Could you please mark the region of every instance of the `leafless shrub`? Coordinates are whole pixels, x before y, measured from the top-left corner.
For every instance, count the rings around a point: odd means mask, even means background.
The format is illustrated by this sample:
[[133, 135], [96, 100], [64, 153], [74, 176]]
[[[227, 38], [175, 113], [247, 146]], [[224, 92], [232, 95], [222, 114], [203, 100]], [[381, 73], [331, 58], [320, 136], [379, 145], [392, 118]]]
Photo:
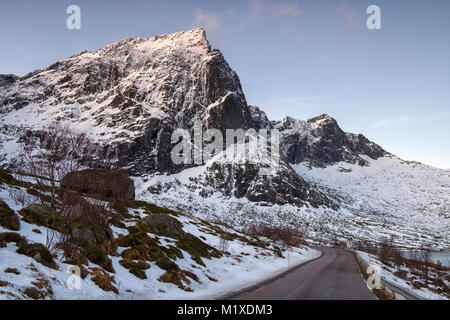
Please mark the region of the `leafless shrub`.
[[378, 248], [377, 244], [371, 241], [365, 240], [358, 240], [353, 242], [352, 246], [354, 249], [369, 253], [374, 254], [378, 254]]
[[7, 189], [8, 195], [11, 200], [17, 205], [19, 205], [23, 207], [25, 207], [34, 202], [35, 198], [36, 197], [28, 193], [25, 189], [17, 187], [11, 186], [10, 185]]
[[393, 241], [393, 237], [384, 237], [379, 244], [378, 251], [378, 255], [381, 261], [385, 263], [387, 263], [391, 260], [392, 260], [394, 249]]
[[426, 285], [428, 285], [429, 281], [430, 267], [431, 269], [432, 259], [432, 252], [430, 248], [429, 247], [425, 247], [421, 249], [420, 254], [420, 260], [422, 264], [422, 269], [424, 277], [425, 277]]
[[[58, 187], [60, 179], [69, 172], [77, 170], [84, 166], [87, 166], [98, 151], [98, 147], [91, 140], [86, 133], [74, 131], [68, 126], [54, 125], [40, 132], [35, 133], [29, 132], [21, 137], [18, 151], [18, 155], [12, 162], [12, 168], [17, 172], [25, 174], [31, 178], [34, 183], [34, 187], [37, 189], [36, 194], [40, 203], [47, 205], [58, 214], [62, 216], [67, 211], [71, 204], [66, 201]], [[52, 251], [56, 245], [57, 239], [54, 225], [47, 225], [46, 247]], [[25, 203], [26, 199], [24, 193], [18, 193], [16, 196], [17, 201]], [[51, 219], [52, 223], [55, 224], [56, 219]]]
[[12, 167], [16, 170], [26, 174], [33, 179], [37, 187], [42, 194], [41, 201], [55, 210], [57, 206], [57, 189], [59, 180], [69, 172], [78, 170], [82, 167], [87, 165], [98, 151], [98, 147], [92, 141], [86, 133], [74, 131], [68, 126], [55, 125], [35, 134], [29, 132], [20, 139], [20, 144], [17, 157], [12, 161]]
[[[101, 201], [90, 198], [89, 201], [79, 197], [74, 206], [68, 206], [64, 213], [65, 229], [59, 240], [59, 245], [64, 253], [64, 258], [77, 264], [84, 264], [86, 257], [86, 250], [97, 245], [98, 237], [109, 238], [106, 233], [109, 228], [109, 219], [111, 216], [111, 210], [102, 205]], [[70, 201], [74, 201], [73, 197]]]
[[281, 241], [286, 249], [289, 246], [299, 246], [304, 237], [303, 231], [298, 228], [293, 228], [286, 226], [273, 226], [265, 224], [253, 224], [255, 223], [247, 225], [246, 233], [252, 236], [260, 236], [268, 238], [274, 241]]
[[221, 235], [219, 242], [219, 251], [222, 253], [224, 253], [228, 251], [229, 245], [229, 240], [223, 235]]
[[420, 257], [420, 253], [417, 251], [412, 251], [409, 253], [408, 262], [409, 266], [410, 264], [411, 272], [415, 274], [417, 273], [417, 270], [419, 270], [421, 266]]
[[436, 279], [438, 283], [442, 281], [443, 277], [443, 266], [441, 262], [442, 261], [437, 261], [435, 270], [437, 275]]
[[394, 262], [397, 266], [401, 266], [404, 262], [404, 252], [397, 248], [393, 248], [392, 251], [392, 258]]
[[258, 225], [254, 223], [249, 223], [251, 224], [248, 224], [245, 230], [245, 233], [251, 236], [257, 236], [259, 233], [259, 229]]

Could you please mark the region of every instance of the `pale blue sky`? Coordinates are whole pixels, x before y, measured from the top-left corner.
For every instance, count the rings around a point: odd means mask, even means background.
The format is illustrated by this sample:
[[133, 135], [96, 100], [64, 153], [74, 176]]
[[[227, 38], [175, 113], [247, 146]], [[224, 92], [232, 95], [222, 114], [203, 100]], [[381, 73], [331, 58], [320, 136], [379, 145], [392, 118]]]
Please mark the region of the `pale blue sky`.
[[[231, 66], [239, 75], [249, 104], [259, 105], [273, 119], [280, 119], [287, 115], [305, 119], [325, 112], [336, 118], [343, 130], [363, 134], [389, 151], [408, 160], [415, 160], [443, 168], [450, 168], [450, 0], [398, 0], [363, 0], [343, 1], [335, 0], [271, 1], [267, 0], [229, 1], [79, 1], [25, 1], [19, 0], [0, 2], [0, 73], [24, 74], [35, 69], [45, 67], [58, 60], [86, 50], [95, 50], [107, 44], [129, 37], [146, 37], [203, 26], [213, 47], [221, 50]], [[71, 4], [80, 5], [82, 14], [82, 30], [67, 30], [66, 25], [66, 7]], [[366, 9], [371, 3], [381, 7], [382, 30], [367, 30], [366, 25]]]

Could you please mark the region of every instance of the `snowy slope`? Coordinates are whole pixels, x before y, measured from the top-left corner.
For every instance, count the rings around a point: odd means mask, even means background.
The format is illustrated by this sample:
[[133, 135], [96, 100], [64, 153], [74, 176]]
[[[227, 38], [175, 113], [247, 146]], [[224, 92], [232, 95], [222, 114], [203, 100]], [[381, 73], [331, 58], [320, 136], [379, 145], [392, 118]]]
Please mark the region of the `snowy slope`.
[[361, 239], [372, 241], [377, 241], [386, 236], [394, 235], [396, 245], [413, 248], [429, 244], [436, 248], [448, 248], [450, 244], [450, 172], [415, 163], [407, 163], [393, 156], [376, 159], [364, 158], [370, 165], [362, 167], [356, 164], [340, 163], [323, 168], [312, 167], [307, 163], [292, 165], [299, 175], [340, 204], [336, 210], [322, 206], [316, 208], [307, 206], [281, 205], [270, 205], [252, 202], [244, 198], [228, 197], [217, 191], [210, 185], [202, 183], [208, 171], [208, 166], [192, 168], [173, 175], [153, 175], [136, 179], [138, 190], [138, 197], [172, 208], [178, 209], [214, 221], [223, 221], [242, 229], [252, 223], [267, 222], [274, 224], [295, 226], [302, 230], [313, 242], [329, 244], [338, 241], [351, 242]]
[[[407, 276], [410, 280], [403, 279], [395, 275], [395, 272], [398, 270], [392, 266], [389, 266], [385, 264], [375, 255], [360, 251], [356, 251], [356, 253], [362, 261], [364, 265], [369, 266], [380, 271], [380, 276], [382, 280], [386, 281], [386, 282], [404, 290], [408, 293], [410, 293], [414, 296], [426, 300], [449, 300], [448, 295], [443, 294], [439, 294], [430, 290], [430, 288], [423, 287], [419, 288], [414, 288], [413, 284], [414, 280], [412, 279], [417, 279], [417, 274], [412, 274], [411, 269], [403, 265], [400, 269], [405, 271]], [[437, 277], [434, 273], [430, 278]], [[431, 274], [435, 272], [430, 272]]]
[[309, 167], [303, 164], [293, 165], [294, 169], [308, 181], [327, 190], [327, 194], [333, 194], [341, 200], [341, 206], [354, 213], [363, 224], [362, 233], [382, 232], [386, 235], [392, 234], [396, 235], [399, 244], [412, 247], [429, 243], [445, 249], [450, 245], [450, 171], [435, 168], [415, 162], [406, 162], [393, 156], [387, 156], [376, 160], [365, 158], [371, 165], [364, 167], [347, 163], [340, 163], [324, 168]]

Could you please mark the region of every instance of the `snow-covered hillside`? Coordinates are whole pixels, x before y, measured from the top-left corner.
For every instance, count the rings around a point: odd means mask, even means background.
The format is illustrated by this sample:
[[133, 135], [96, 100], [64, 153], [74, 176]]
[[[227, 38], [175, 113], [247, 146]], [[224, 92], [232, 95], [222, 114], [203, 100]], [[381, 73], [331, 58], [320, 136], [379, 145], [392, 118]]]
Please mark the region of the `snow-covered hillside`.
[[301, 229], [312, 241], [320, 243], [333, 243], [337, 241], [351, 242], [361, 239], [372, 241], [377, 241], [384, 237], [395, 236], [395, 243], [400, 246], [414, 248], [429, 244], [436, 248], [448, 248], [450, 244], [450, 172], [417, 163], [403, 161], [393, 156], [387, 156], [374, 160], [361, 155], [369, 166], [364, 166], [342, 162], [319, 169], [307, 163], [292, 165], [296, 172], [313, 186], [322, 191], [339, 204], [339, 208], [335, 210], [322, 206], [317, 208], [305, 206], [281, 205], [270, 205], [252, 202], [247, 199], [228, 197], [217, 191], [204, 180], [208, 172], [208, 165], [185, 170], [176, 175], [153, 175], [149, 177], [136, 179], [139, 190], [138, 197], [215, 221], [224, 221], [237, 227], [244, 228], [250, 223], [267, 222], [282, 225], [293, 225]]
[[395, 235], [399, 244], [408, 247], [429, 244], [442, 248], [449, 248], [450, 241], [450, 171], [435, 168], [415, 162], [406, 162], [394, 156], [387, 156], [375, 160], [365, 157], [370, 165], [365, 167], [347, 163], [338, 163], [324, 168], [310, 167], [303, 164], [293, 165], [294, 169], [308, 181], [326, 190], [326, 194], [332, 194], [339, 199], [342, 207], [354, 213], [356, 222], [361, 225], [359, 232], [369, 237], [373, 234]]
[[[306, 247], [291, 247], [288, 255], [281, 242], [273, 241], [263, 237], [249, 236], [224, 225], [212, 223], [193, 217], [140, 202], [130, 202], [131, 206], [121, 213], [120, 222], [111, 227], [114, 240], [119, 245], [106, 256], [111, 263], [108, 267], [95, 263], [90, 260], [83, 264], [80, 282], [73, 282], [73, 275], [70, 271], [74, 264], [63, 259], [63, 251], [58, 247], [53, 251], [54, 257], [44, 256], [47, 234], [53, 231], [26, 217], [23, 206], [13, 201], [10, 196], [10, 186], [1, 180], [0, 186], [0, 222], [0, 300], [7, 299], [207, 299], [226, 295], [276, 275], [295, 265], [318, 257], [319, 251]], [[151, 225], [157, 229], [138, 235], [135, 230], [142, 221], [148, 221], [159, 215], [162, 211], [164, 221], [177, 225], [176, 230], [185, 236], [163, 235], [158, 231], [156, 219]], [[143, 235], [152, 257], [146, 261], [130, 256], [143, 242], [137, 245], [128, 240], [136, 241]], [[112, 203], [104, 203], [108, 206], [118, 214], [116, 206]], [[16, 225], [12, 227], [4, 222], [13, 221], [16, 216]], [[197, 247], [203, 248], [209, 251], [202, 254]], [[11, 215], [5, 221], [5, 213]], [[40, 212], [35, 212], [34, 218], [38, 216]], [[71, 279], [70, 283], [71, 289], [66, 282]], [[26, 189], [12, 185], [20, 189]], [[225, 236], [227, 241], [223, 242]]]

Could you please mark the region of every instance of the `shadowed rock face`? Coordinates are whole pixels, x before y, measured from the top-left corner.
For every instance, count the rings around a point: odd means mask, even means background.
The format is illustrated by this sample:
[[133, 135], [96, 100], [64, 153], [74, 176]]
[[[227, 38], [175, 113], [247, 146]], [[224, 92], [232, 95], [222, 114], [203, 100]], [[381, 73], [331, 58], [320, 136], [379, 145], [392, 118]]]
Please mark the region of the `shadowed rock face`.
[[357, 163], [362, 166], [367, 165], [367, 161], [361, 158], [361, 154], [367, 156], [373, 159], [377, 159], [388, 154], [386, 151], [360, 134], [345, 133], [339, 126], [335, 119], [325, 114], [305, 121], [294, 119], [289, 117], [279, 122], [272, 122], [273, 126], [277, 128], [281, 131], [281, 148], [290, 163], [299, 163], [305, 161], [309, 162], [313, 165], [323, 167], [327, 165], [342, 161], [353, 163]]
[[75, 191], [86, 194], [94, 195], [106, 198], [112, 198], [128, 200], [134, 200], [135, 194], [134, 181], [129, 178], [127, 174], [121, 171], [101, 169], [88, 169], [69, 173], [60, 182], [61, 187], [66, 189]]
[[331, 201], [322, 193], [314, 188], [295, 173], [289, 165], [284, 163], [275, 175], [271, 176], [265, 176], [259, 175], [259, 166], [255, 164], [223, 164], [215, 163], [207, 170], [206, 180], [208, 184], [223, 192], [224, 194], [238, 198], [244, 197], [253, 202], [263, 202], [269, 204], [277, 204], [281, 205], [289, 203], [299, 206], [302, 206], [308, 203], [315, 207], [322, 205], [329, 207], [336, 207], [336, 204]]

